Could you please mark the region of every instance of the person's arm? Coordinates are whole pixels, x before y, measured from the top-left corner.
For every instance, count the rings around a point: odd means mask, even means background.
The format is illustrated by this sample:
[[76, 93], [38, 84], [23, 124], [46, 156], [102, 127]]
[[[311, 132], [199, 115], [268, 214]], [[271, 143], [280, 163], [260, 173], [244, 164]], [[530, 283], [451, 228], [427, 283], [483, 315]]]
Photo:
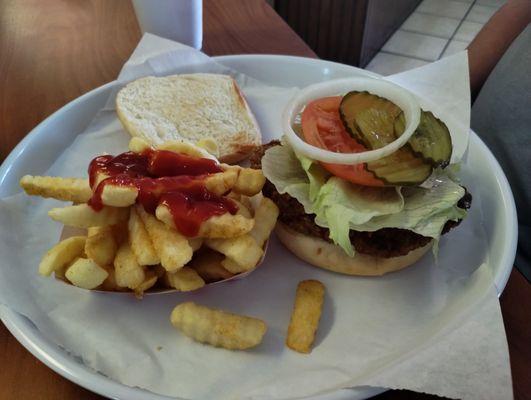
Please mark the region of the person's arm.
[[501, 7], [492, 17], [481, 30], [468, 47], [471, 90], [474, 99], [491, 72], [515, 38], [522, 32], [531, 21], [531, 0], [509, 0], [506, 4]]

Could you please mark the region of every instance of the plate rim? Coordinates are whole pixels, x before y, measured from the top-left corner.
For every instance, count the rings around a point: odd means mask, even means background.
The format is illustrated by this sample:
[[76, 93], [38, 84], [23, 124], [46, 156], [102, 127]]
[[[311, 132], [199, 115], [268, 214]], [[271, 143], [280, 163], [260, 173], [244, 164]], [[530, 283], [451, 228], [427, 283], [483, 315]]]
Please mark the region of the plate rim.
[[[174, 400], [179, 398], [165, 396], [134, 387], [130, 387], [105, 376], [85, 365], [79, 363], [63, 349], [43, 337], [29, 319], [4, 305], [0, 305], [0, 319], [12, 335], [34, 356], [48, 367], [63, 377], [88, 390], [106, 397], [117, 399], [127, 398], [131, 400], [144, 399], [148, 396], [153, 399], [168, 400]], [[93, 96], [117, 84], [114, 80], [91, 90], [66, 104], [47, 117], [31, 130], [12, 150], [0, 166], [0, 187], [11, 169], [8, 167], [20, 156], [39, 131], [46, 128], [50, 121]], [[241, 59], [242, 60], [263, 59], [301, 62], [344, 69], [361, 71], [368, 76], [380, 77], [380, 75], [352, 66], [331, 61], [297, 56], [270, 54], [236, 54], [211, 57], [221, 63], [225, 60]], [[471, 130], [470, 140], [477, 141], [477, 145], [484, 148], [485, 153], [492, 163], [497, 184], [506, 190], [501, 190], [503, 205], [510, 215], [511, 220], [517, 221], [515, 203], [509, 183], [500, 165], [490, 150], [477, 134]], [[509, 232], [511, 247], [506, 253], [501, 263], [508, 265], [494, 276], [494, 281], [499, 297], [503, 291], [509, 278], [516, 252], [518, 231], [517, 224], [513, 224], [513, 229]], [[371, 397], [387, 390], [383, 388], [367, 388], [362, 395]]]

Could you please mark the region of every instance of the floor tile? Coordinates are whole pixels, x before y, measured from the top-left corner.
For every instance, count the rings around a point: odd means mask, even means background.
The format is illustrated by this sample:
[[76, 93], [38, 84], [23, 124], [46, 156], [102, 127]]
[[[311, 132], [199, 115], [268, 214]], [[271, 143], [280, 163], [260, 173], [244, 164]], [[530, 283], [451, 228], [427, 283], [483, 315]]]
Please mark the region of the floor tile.
[[469, 43], [464, 41], [452, 40], [447, 47], [444, 52], [441, 58], [444, 57], [454, 54], [466, 49]]
[[419, 58], [426, 61], [430, 61], [437, 60], [448, 40], [435, 37], [398, 30], [393, 35], [382, 48], [383, 51], [400, 55]]
[[477, 0], [475, 4], [493, 7], [500, 8], [505, 2], [506, 4], [506, 0]]
[[385, 76], [401, 72], [427, 64], [428, 62], [416, 59], [396, 55], [379, 52], [366, 67], [366, 69]]
[[442, 17], [414, 12], [410, 16], [403, 24], [400, 29], [416, 32], [424, 34], [428, 34], [445, 38], [450, 38], [454, 33], [459, 24], [459, 20], [451, 18]]
[[490, 18], [497, 10], [497, 8], [491, 7], [475, 4], [472, 8], [470, 12], [465, 19], [468, 21], [485, 24]]
[[462, 19], [470, 7], [470, 3], [460, 2], [462, 1], [446, 0], [423, 0], [423, 2], [419, 5], [415, 11], [420, 12], [428, 13], [434, 15], [458, 19]]
[[453, 38], [460, 41], [471, 42], [484, 25], [482, 24], [469, 21], [463, 21], [461, 25]]

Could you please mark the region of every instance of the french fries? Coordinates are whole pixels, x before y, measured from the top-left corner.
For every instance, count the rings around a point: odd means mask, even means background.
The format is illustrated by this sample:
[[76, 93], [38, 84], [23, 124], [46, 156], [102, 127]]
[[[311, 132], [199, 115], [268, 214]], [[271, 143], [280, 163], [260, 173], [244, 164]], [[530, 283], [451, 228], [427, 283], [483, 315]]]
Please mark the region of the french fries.
[[149, 235], [152, 243], [160, 259], [161, 264], [167, 271], [172, 272], [184, 266], [192, 257], [193, 251], [187, 239], [176, 230], [169, 227], [144, 210], [142, 206], [137, 206], [136, 210], [144, 224]]
[[[247, 205], [245, 200], [241, 202], [243, 196], [238, 196], [240, 199], [231, 198], [237, 204], [238, 208], [237, 214], [249, 219], [253, 219], [252, 207], [251, 207]], [[254, 228], [254, 224], [253, 222], [253, 226]], [[248, 199], [247, 197], [244, 198]]]
[[225, 255], [225, 259], [221, 261], [221, 266], [228, 271], [235, 274], [248, 271], [255, 267], [263, 254], [262, 247], [274, 228], [278, 215], [278, 208], [270, 199], [262, 198], [260, 203], [255, 212], [253, 229], [246, 235], [240, 236], [231, 241], [227, 239], [215, 241], [210, 240], [206, 242], [207, 246]]
[[245, 234], [234, 238], [222, 239], [206, 239], [205, 242], [206, 246], [223, 254], [233, 262], [222, 262], [223, 267], [233, 273], [237, 273], [249, 270], [254, 268], [263, 255], [263, 250], [249, 234]]
[[47, 213], [54, 220], [62, 223], [65, 225], [81, 228], [86, 228], [100, 226], [100, 227], [112, 225], [127, 220], [129, 213], [129, 209], [127, 208], [103, 207], [100, 211], [96, 211], [86, 204], [80, 204], [61, 208], [54, 208]]
[[114, 262], [116, 284], [120, 287], [126, 287], [134, 290], [145, 281], [146, 275], [143, 267], [138, 262], [128, 242], [124, 242], [120, 247], [117, 252]]
[[[254, 220], [243, 215], [231, 215], [229, 212], [221, 215], [213, 216], [208, 219], [201, 224], [198, 234], [199, 237], [208, 238], [229, 238], [243, 235], [251, 230], [254, 225]], [[161, 204], [156, 208], [156, 215], [157, 219], [163, 222], [172, 228], [176, 229], [173, 217], [170, 212], [170, 211], [165, 205]]]
[[[157, 149], [169, 151], [177, 153], [185, 154], [193, 157], [202, 158], [206, 158], [215, 159], [211, 153], [209, 153], [205, 147], [212, 147], [212, 145], [207, 142], [201, 143], [205, 146], [196, 145], [186, 142], [173, 140], [171, 141], [167, 141], [157, 146]], [[217, 151], [217, 144], [216, 149]]]
[[255, 223], [253, 228], [250, 232], [250, 236], [255, 240], [258, 246], [262, 247], [269, 237], [276, 224], [277, 219], [280, 211], [273, 201], [268, 198], [263, 197], [258, 207], [255, 212]]
[[45, 276], [49, 276], [52, 272], [62, 270], [76, 258], [82, 255], [85, 245], [86, 237], [82, 236], [75, 236], [66, 239], [58, 243], [47, 252], [41, 261], [39, 267], [39, 273]]
[[137, 137], [132, 137], [128, 145], [129, 150], [136, 153], [142, 153], [143, 151], [151, 149], [151, 147], [148, 142], [141, 138]]
[[295, 301], [287, 336], [286, 345], [293, 350], [302, 353], [309, 353], [315, 337], [321, 315], [322, 307], [324, 299], [325, 288], [323, 284], [316, 280], [306, 280], [299, 283], [297, 289]]
[[211, 138], [204, 138], [199, 140], [196, 144], [199, 147], [205, 150], [210, 154], [216, 158], [216, 159], [219, 158], [219, 148], [216, 142]]
[[205, 187], [211, 192], [219, 196], [221, 196], [228, 192], [233, 188], [237, 181], [238, 177], [238, 169], [231, 168], [222, 172], [213, 174], [205, 178], [204, 183]]
[[138, 214], [136, 208], [131, 208], [128, 224], [129, 241], [133, 252], [137, 260], [140, 265], [155, 265], [161, 263], [160, 258], [154, 247], [150, 237], [142, 220]]
[[103, 268], [102, 268], [92, 260], [85, 258], [79, 258], [71, 264], [66, 271], [65, 276], [71, 283], [78, 287], [86, 289], [94, 289], [102, 284], [108, 276], [108, 272]]
[[[156, 177], [156, 169], [150, 163], [160, 159], [155, 152], [163, 150], [186, 154], [191, 157], [209, 158], [218, 161], [210, 153], [217, 153], [217, 144], [207, 137], [198, 145], [176, 141], [162, 144], [155, 148], [141, 138], [132, 138], [129, 144], [130, 154], [100, 159], [91, 170], [91, 186], [88, 179], [35, 176], [26, 175], [21, 179], [20, 184], [27, 194], [73, 202], [75, 204], [49, 210], [49, 217], [64, 224], [63, 237], [68, 237], [48, 251], [39, 264], [39, 272], [47, 276], [54, 273], [56, 278], [83, 288], [110, 291], [129, 291], [140, 297], [151, 288], [170, 288], [182, 291], [196, 290], [208, 283], [226, 279], [256, 267], [263, 255], [263, 246], [277, 218], [274, 205], [266, 200], [259, 205], [248, 197], [259, 193], [265, 181], [262, 171], [219, 163], [220, 173], [200, 173], [173, 182], [169, 176]], [[186, 188], [178, 189], [181, 181], [185, 187], [188, 182], [195, 188], [198, 183], [215, 195], [233, 199], [238, 207], [237, 213], [212, 214], [204, 220], [198, 215], [193, 215], [201, 208], [194, 208], [192, 197], [189, 209], [192, 217], [201, 222], [196, 237], [186, 237], [175, 225], [175, 219], [162, 196], [170, 192], [182, 190], [188, 196]], [[105, 186], [97, 188], [106, 178], [120, 177], [120, 179], [105, 182]], [[103, 207], [95, 207], [99, 199]], [[141, 158], [132, 153], [142, 154]]]
[[181, 331], [187, 336], [196, 341], [209, 344], [215, 346], [233, 350], [242, 350], [254, 347], [261, 343], [263, 337], [267, 329], [266, 323], [261, 320], [254, 318], [212, 309], [190, 302], [178, 304], [171, 313], [171, 322], [173, 326]]
[[111, 265], [115, 257], [118, 246], [114, 237], [112, 227], [109, 226], [105, 227], [93, 227], [88, 229], [88, 236], [86, 240], [84, 251], [88, 258], [92, 260], [101, 266]]
[[195, 270], [189, 267], [185, 267], [173, 272], [166, 272], [163, 278], [166, 285], [173, 288], [177, 289], [179, 291], [192, 291], [202, 287], [205, 285], [205, 282], [199, 275]]
[[198, 237], [196, 238], [192, 238], [188, 239], [188, 241], [194, 252], [200, 249], [203, 243], [203, 238]]
[[75, 203], [84, 203], [88, 201], [92, 195], [92, 193], [88, 179], [41, 176], [24, 175], [20, 181], [20, 185], [28, 195], [34, 195], [46, 198], [52, 198], [64, 201], [71, 201]]
[[197, 253], [189, 264], [189, 266], [195, 270], [204, 281], [208, 283], [230, 278], [235, 275], [223, 267], [221, 263], [224, 258], [225, 257], [221, 254], [209, 249], [204, 249]]
[[249, 196], [253, 196], [259, 193], [262, 189], [265, 183], [266, 179], [261, 170], [248, 168], [239, 168], [239, 172], [238, 177], [236, 183], [233, 188], [234, 192]]
[[99, 288], [99, 290], [108, 291], [124, 291], [127, 289], [126, 288], [118, 286], [116, 282], [115, 270], [113, 266], [102, 266], [102, 268], [106, 270], [108, 274], [107, 278], [104, 281]]
[[155, 285], [158, 279], [158, 277], [155, 272], [151, 271], [147, 270], [149, 271], [146, 271], [146, 277], [144, 281], [134, 289], [135, 295], [138, 298], [142, 298], [144, 293], [144, 292], [148, 290]]
[[126, 207], [134, 205], [136, 201], [138, 194], [138, 188], [131, 186], [123, 186], [105, 183], [105, 185], [103, 189], [101, 198], [102, 202], [105, 206], [118, 207]]

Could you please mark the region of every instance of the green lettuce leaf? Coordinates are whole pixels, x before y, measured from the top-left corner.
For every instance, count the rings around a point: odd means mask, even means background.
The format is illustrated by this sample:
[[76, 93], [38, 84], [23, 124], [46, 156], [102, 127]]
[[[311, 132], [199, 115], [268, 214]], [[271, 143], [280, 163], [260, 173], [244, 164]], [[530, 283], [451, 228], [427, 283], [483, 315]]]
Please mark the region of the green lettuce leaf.
[[404, 187], [372, 188], [352, 184], [342, 179], [332, 176], [317, 163], [306, 157], [296, 154], [287, 143], [268, 149], [262, 160], [262, 167], [264, 174], [280, 193], [287, 193], [298, 200], [308, 214], [315, 214], [315, 224], [329, 229], [331, 240], [338, 245], [349, 255], [354, 255], [354, 249], [350, 243], [349, 230], [366, 231], [374, 231], [384, 228], [398, 228], [411, 230], [421, 235], [438, 240], [445, 223], [449, 220], [463, 219], [467, 212], [457, 207], [457, 202], [464, 194], [464, 189], [443, 173], [438, 173], [430, 184], [430, 188], [414, 187]]
[[404, 198], [404, 207], [400, 212], [389, 215], [376, 217], [363, 224], [355, 225], [351, 225], [351, 228], [360, 231], [373, 231], [384, 228], [399, 228], [411, 230], [423, 236], [430, 237], [438, 239], [445, 224], [449, 220], [463, 219], [467, 212], [456, 205], [459, 200], [465, 193], [464, 189], [447, 177], [440, 176], [437, 180], [437, 182], [431, 189], [427, 189], [418, 187], [406, 187], [402, 188], [402, 194]]
[[[272, 147], [267, 150], [262, 160], [262, 170], [264, 174], [268, 179], [276, 188], [279, 193], [286, 193], [295, 198], [303, 205], [305, 212], [309, 214], [313, 213], [312, 202], [310, 198], [310, 179], [307, 171], [304, 170], [299, 160], [291, 148], [286, 145]], [[321, 171], [311, 180], [318, 181], [318, 175], [325, 174]], [[315, 164], [314, 170], [320, 168], [319, 164]], [[307, 165], [308, 172], [311, 166]], [[318, 192], [321, 186], [315, 190]]]

